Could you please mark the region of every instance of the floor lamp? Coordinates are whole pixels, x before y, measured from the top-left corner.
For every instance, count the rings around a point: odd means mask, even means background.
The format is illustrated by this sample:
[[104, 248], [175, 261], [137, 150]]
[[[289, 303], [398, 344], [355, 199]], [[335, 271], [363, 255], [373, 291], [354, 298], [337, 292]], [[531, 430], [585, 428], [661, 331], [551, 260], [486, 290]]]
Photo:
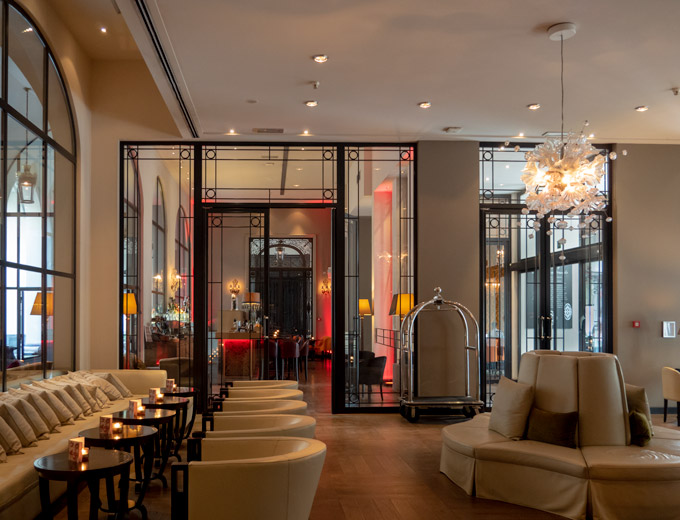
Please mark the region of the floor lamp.
[[[45, 303], [43, 306], [43, 294], [41, 290], [36, 295], [30, 314], [33, 315], [42, 316], [44, 307], [45, 314], [47, 321], [53, 314], [53, 292], [45, 292]], [[23, 340], [20, 345], [17, 341], [17, 347], [21, 346], [21, 352], [17, 351], [17, 359], [21, 358], [22, 361], [24, 357], [23, 346]], [[48, 336], [47, 343], [42, 348], [46, 349], [50, 339]], [[46, 334], [49, 332], [50, 328], [46, 323]], [[41, 351], [41, 356], [43, 355]]]
[[358, 305], [358, 309], [360, 320], [360, 350], [363, 350], [363, 325], [364, 317], [368, 315], [368, 316], [372, 315], [370, 303], [368, 299], [359, 299]]
[[125, 369], [130, 369], [130, 358], [131, 338], [130, 340], [131, 332], [131, 315], [137, 314], [137, 305], [135, 295], [131, 292], [123, 293], [123, 313], [126, 317], [126, 348]]
[[[397, 293], [399, 294], [394, 294], [391, 302], [389, 314], [392, 316], [399, 316], [399, 331], [397, 335], [397, 343], [401, 343], [401, 326], [404, 316], [414, 307], [414, 295], [411, 293]], [[399, 344], [398, 347], [396, 344], [393, 351], [394, 355], [393, 366], [393, 378], [392, 385], [394, 382], [394, 375], [397, 367], [401, 368], [401, 364], [403, 361], [403, 345]], [[397, 347], [400, 353], [399, 359], [397, 359]]]

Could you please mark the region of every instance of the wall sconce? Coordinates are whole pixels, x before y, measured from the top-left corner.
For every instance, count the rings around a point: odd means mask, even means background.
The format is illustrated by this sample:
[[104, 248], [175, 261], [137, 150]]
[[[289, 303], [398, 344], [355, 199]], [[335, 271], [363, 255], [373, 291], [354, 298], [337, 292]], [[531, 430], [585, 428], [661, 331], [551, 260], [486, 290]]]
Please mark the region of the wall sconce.
[[172, 279], [171, 287], [170, 288], [172, 294], [176, 293], [179, 289], [181, 284], [182, 278], [180, 274], [179, 275], [175, 269]]
[[322, 281], [321, 286], [321, 291], [322, 295], [330, 295], [331, 293], [331, 286], [330, 281], [326, 278], [325, 277]]
[[230, 283], [229, 281], [228, 289], [232, 296], [232, 298], [235, 298], [240, 292], [240, 285], [237, 279], [233, 279]]

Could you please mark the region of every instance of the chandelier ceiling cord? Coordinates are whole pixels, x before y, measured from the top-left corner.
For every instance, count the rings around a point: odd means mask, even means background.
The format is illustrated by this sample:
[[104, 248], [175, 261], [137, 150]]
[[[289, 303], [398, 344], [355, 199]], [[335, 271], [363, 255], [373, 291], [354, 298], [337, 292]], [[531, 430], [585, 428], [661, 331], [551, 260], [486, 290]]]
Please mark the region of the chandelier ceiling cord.
[[[596, 218], [590, 213], [603, 211], [606, 207], [606, 199], [599, 186], [606, 174], [606, 154], [592, 146], [582, 131], [578, 134], [570, 132], [564, 137], [564, 103], [565, 99], [564, 76], [564, 41], [576, 33], [576, 25], [569, 23], [562, 23], [550, 27], [548, 31], [550, 40], [560, 40], [561, 129], [559, 138], [552, 137], [525, 154], [526, 163], [521, 179], [526, 187], [526, 206], [521, 213], [528, 214], [532, 211], [536, 212], [537, 219], [533, 225], [537, 230], [540, 225], [539, 220], [551, 213], [548, 221], [562, 230], [570, 225], [564, 218], [565, 214], [586, 216], [580, 227], [584, 227]], [[616, 159], [616, 153], [612, 152], [608, 155], [611, 160]], [[607, 222], [611, 222], [611, 217], [606, 217]], [[587, 120], [584, 127], [589, 125]]]

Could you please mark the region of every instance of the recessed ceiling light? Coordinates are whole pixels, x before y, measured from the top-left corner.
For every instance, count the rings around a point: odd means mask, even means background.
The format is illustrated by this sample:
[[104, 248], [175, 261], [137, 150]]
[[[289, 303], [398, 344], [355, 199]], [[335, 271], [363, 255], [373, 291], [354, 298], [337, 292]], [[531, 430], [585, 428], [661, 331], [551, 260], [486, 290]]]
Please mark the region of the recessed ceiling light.
[[649, 110], [649, 107], [647, 106], [639, 106], [635, 107], [635, 110], [639, 112], [645, 112]]
[[23, 33], [26, 33], [33, 32], [33, 28], [31, 27], [29, 27], [25, 29], [21, 32]]
[[424, 102], [417, 103], [420, 108], [427, 109], [431, 107], [432, 105], [432, 103], [428, 101], [424, 101]]
[[314, 107], [318, 106], [318, 101], [314, 100], [309, 100], [304, 102], [306, 106], [310, 107]]
[[313, 56], [313, 60], [317, 63], [324, 63], [328, 61], [328, 56], [324, 54], [319, 54], [321, 55], [317, 55]]
[[531, 110], [537, 110], [541, 108], [541, 105], [538, 103], [534, 103], [527, 105], [527, 108]]
[[101, 33], [105, 33], [103, 34], [107, 33], [107, 28], [102, 26], [101, 28], [100, 26], [100, 29]]
[[297, 184], [294, 184], [293, 187], [298, 187], [301, 185]]
[[304, 169], [300, 167], [299, 167], [295, 169], [298, 171], [302, 171]]
[[517, 135], [518, 138], [522, 138], [526, 136], [523, 134], [525, 133], [521, 132]]
[[229, 131], [223, 135], [239, 135], [235, 130], [235, 129], [231, 128], [233, 129], [229, 129]]
[[595, 138], [595, 134], [593, 133], [592, 133], [588, 135], [588, 139], [592, 139]]
[[311, 134], [310, 133], [309, 130], [305, 129], [302, 134], [303, 135], [307, 136]]
[[506, 164], [505, 167], [507, 169], [511, 168], [510, 167], [510, 165]]

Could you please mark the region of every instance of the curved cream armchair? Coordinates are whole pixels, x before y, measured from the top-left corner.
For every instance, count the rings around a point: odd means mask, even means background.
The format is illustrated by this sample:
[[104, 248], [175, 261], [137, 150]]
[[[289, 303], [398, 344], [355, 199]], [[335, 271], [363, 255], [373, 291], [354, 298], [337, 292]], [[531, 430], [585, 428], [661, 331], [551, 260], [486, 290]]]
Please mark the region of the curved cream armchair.
[[264, 415], [246, 415], [242, 416], [234, 415], [223, 415], [213, 416], [212, 422], [212, 431], [205, 431], [206, 438], [277, 436], [314, 438], [316, 421], [313, 417], [304, 415], [283, 414], [279, 415], [266, 414]]
[[668, 367], [662, 367], [662, 391], [664, 402], [664, 423], [667, 419], [668, 400], [676, 401], [677, 407], [678, 405], [677, 411], [678, 425], [680, 425], [680, 372], [674, 368]]
[[228, 393], [227, 401], [235, 399], [242, 400], [278, 400], [282, 399], [287, 400], [303, 400], [303, 392], [299, 390], [289, 389], [279, 389], [275, 388], [269, 389], [253, 389], [229, 388]]
[[[215, 517], [216, 511], [231, 518], [247, 518], [251, 520], [307, 520], [309, 516], [321, 473], [326, 453], [326, 445], [318, 440], [290, 437], [257, 437], [255, 438], [202, 439], [200, 449], [200, 460], [172, 465], [172, 498], [173, 518], [183, 518], [185, 513], [188, 520], [201, 520]], [[178, 482], [182, 476], [184, 481], [179, 492]]]
[[307, 402], [296, 400], [248, 400], [226, 399], [221, 402], [222, 410], [214, 412], [214, 416], [239, 415], [286, 414], [306, 415], [307, 409]]
[[234, 389], [298, 389], [298, 382], [290, 380], [244, 380], [242, 381], [233, 381], [232, 385]]

